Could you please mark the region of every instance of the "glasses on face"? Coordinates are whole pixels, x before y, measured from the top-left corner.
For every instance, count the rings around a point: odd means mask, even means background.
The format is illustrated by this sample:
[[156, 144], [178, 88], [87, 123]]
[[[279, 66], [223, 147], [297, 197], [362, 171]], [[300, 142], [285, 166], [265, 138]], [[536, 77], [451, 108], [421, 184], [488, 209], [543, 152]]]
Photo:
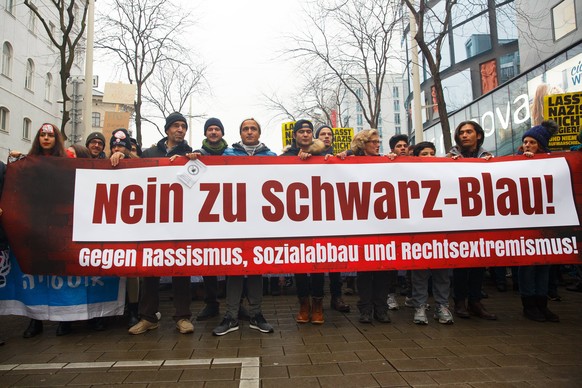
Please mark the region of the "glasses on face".
[[296, 130], [297, 134], [303, 135], [304, 134], [311, 134], [314, 132], [310, 129], [304, 129], [306, 130], [299, 129], [301, 130]]
[[370, 143], [375, 145], [379, 145], [381, 143], [380, 140], [369, 140], [365, 143]]
[[89, 145], [96, 145], [102, 147], [105, 145], [100, 141], [98, 140], [93, 140], [89, 142]]

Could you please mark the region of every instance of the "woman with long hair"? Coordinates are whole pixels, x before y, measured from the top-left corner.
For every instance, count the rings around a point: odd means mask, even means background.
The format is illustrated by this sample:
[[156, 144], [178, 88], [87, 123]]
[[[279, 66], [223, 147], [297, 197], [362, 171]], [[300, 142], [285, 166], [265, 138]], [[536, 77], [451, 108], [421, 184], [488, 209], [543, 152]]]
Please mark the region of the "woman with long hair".
[[[48, 123], [43, 123], [39, 129], [32, 143], [31, 149], [28, 153], [29, 156], [41, 156], [64, 157], [70, 157], [64, 146], [64, 138], [60, 130], [54, 124]], [[31, 338], [39, 334], [43, 331], [43, 320], [31, 319], [29, 325], [23, 334], [23, 338]], [[57, 336], [65, 335], [71, 332], [71, 322], [60, 322], [56, 332]], [[9, 155], [12, 158], [18, 159], [25, 156], [19, 151], [11, 151]]]

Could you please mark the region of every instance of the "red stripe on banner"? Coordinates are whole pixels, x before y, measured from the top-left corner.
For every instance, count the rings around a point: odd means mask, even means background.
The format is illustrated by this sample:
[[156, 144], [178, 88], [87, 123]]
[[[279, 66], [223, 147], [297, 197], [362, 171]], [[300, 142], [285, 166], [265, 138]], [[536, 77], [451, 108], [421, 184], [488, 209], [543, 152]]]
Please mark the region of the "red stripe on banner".
[[[290, 224], [287, 233], [267, 238], [225, 238], [218, 235], [203, 240], [185, 239], [178, 241], [127, 241], [114, 233], [100, 241], [73, 241], [76, 169], [113, 171], [108, 160], [31, 157], [9, 165], [0, 206], [5, 212], [0, 219], [23, 272], [33, 274], [146, 276], [195, 275], [220, 275], [321, 272], [336, 271], [346, 272], [388, 269], [412, 269], [581, 263], [582, 236], [580, 222], [582, 211], [582, 153], [564, 153], [534, 158], [541, 159], [564, 158], [568, 164], [578, 225], [542, 227], [530, 227], [528, 217], [551, 217], [558, 209], [553, 206], [560, 197], [573, 195], [561, 187], [556, 187], [554, 176], [535, 171], [537, 179], [496, 183], [498, 188], [508, 183], [526, 185], [519, 190], [520, 198], [542, 196], [545, 206], [540, 208], [535, 200], [522, 201], [532, 209], [525, 209], [522, 225], [505, 228], [507, 217], [499, 212], [500, 199], [486, 194], [487, 188], [496, 186], [486, 171], [479, 178], [459, 177], [459, 185], [467, 191], [464, 198], [449, 196], [442, 199], [446, 209], [456, 206], [471, 218], [474, 211], [493, 218], [500, 228], [495, 230], [464, 230], [456, 224], [446, 231], [447, 219], [442, 219], [439, 231], [400, 233], [356, 234], [298, 237], [297, 229], [315, 221], [304, 219], [297, 203], [289, 216], [298, 218], [297, 224]], [[334, 164], [357, 165], [407, 163], [422, 168], [427, 158], [400, 157], [394, 162], [387, 158], [359, 157], [345, 160], [316, 158], [306, 161], [291, 157], [200, 157], [205, 166], [248, 166], [248, 173], [253, 175], [253, 165], [319, 165]], [[139, 193], [147, 193], [148, 187], [132, 187], [119, 196], [127, 199], [113, 224], [124, 222], [129, 225], [141, 215], [144, 220], [156, 220], [156, 215], [138, 207]], [[123, 160], [117, 170], [170, 166], [168, 159]], [[352, 196], [356, 187], [341, 183], [337, 185], [346, 188], [339, 203], [352, 203], [354, 220], [359, 216], [358, 199]], [[410, 221], [420, 223], [439, 217], [438, 206], [434, 205], [435, 198], [429, 195], [423, 207], [423, 219]], [[240, 220], [242, 229], [248, 220], [236, 219], [236, 210], [223, 208], [218, 225], [230, 228]], [[180, 228], [181, 215], [175, 207], [160, 211], [160, 218], [168, 221], [167, 228]], [[502, 157], [488, 161], [467, 159], [464, 163], [505, 163], [510, 171], [514, 160], [524, 161], [524, 157]], [[439, 176], [416, 184], [429, 192], [438, 189]], [[327, 214], [333, 209], [322, 199], [320, 209], [311, 209], [312, 215]], [[213, 182], [198, 182], [201, 192], [208, 196], [212, 195]], [[288, 197], [289, 204], [302, 199], [304, 187], [297, 184], [294, 196]], [[431, 158], [430, 163], [451, 163], [450, 173], [455, 175], [454, 159]], [[482, 198], [474, 193], [477, 182], [484, 187]], [[114, 214], [105, 212], [99, 223], [107, 225], [107, 217]], [[202, 218], [197, 222], [198, 228], [210, 227]], [[406, 191], [413, 199], [415, 195], [413, 184]], [[188, 161], [181, 157], [174, 164], [183, 166]], [[216, 210], [203, 212], [212, 218]], [[246, 204], [258, 198], [245, 198]], [[125, 182], [117, 182], [121, 191]], [[271, 178], [273, 188], [278, 180]], [[505, 211], [514, 212], [510, 205]], [[85, 230], [90, 236], [93, 230]]]

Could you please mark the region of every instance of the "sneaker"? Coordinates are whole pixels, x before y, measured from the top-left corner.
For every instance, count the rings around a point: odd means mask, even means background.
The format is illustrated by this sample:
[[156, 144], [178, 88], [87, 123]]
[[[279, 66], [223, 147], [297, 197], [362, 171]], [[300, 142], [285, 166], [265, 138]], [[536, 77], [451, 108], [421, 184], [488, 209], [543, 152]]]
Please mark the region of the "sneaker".
[[448, 308], [447, 306], [439, 305], [437, 305], [434, 314], [434, 319], [438, 320], [439, 323], [444, 324], [453, 324], [454, 322], [452, 314]]
[[399, 309], [399, 305], [396, 299], [396, 295], [393, 293], [389, 294], [388, 293], [387, 303], [389, 311], [390, 310], [397, 310]]
[[187, 334], [192, 333], [194, 332], [194, 328], [192, 323], [187, 319], [181, 319], [176, 322], [176, 327], [178, 331], [182, 334]]
[[414, 308], [414, 304], [412, 298], [407, 296], [405, 299], [404, 306], [410, 308]]
[[221, 336], [234, 331], [239, 330], [239, 321], [226, 314], [221, 323], [214, 329], [213, 328], [212, 334], [215, 336]]
[[274, 331], [273, 327], [267, 322], [261, 313], [260, 313], [251, 318], [250, 321], [249, 328], [257, 330], [263, 333], [273, 333]]
[[153, 330], [158, 328], [158, 323], [150, 322], [144, 319], [141, 319], [137, 324], [133, 326], [128, 330], [129, 334], [138, 335], [146, 332], [150, 330]]
[[218, 304], [206, 304], [204, 308], [199, 312], [196, 318], [197, 321], [203, 321], [215, 317], [219, 315], [219, 308]]
[[361, 323], [368, 324], [372, 323], [371, 313], [363, 312], [360, 314], [359, 321]]
[[413, 321], [415, 324], [428, 325], [428, 321], [426, 313], [426, 307], [425, 305], [421, 305], [421, 306], [415, 309], [415, 311]]

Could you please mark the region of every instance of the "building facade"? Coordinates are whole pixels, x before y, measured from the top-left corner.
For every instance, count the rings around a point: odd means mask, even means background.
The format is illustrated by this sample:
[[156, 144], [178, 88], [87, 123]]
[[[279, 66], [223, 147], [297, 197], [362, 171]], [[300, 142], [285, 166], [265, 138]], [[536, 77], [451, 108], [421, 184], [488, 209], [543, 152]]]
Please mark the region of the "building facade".
[[[385, 76], [380, 105], [380, 116], [378, 122], [378, 130], [380, 134], [381, 142], [380, 153], [387, 153], [390, 151], [388, 141], [394, 134], [406, 133], [405, 119], [406, 113], [403, 98], [405, 94], [403, 87], [403, 80], [401, 74], [390, 73]], [[354, 95], [347, 92], [341, 109], [342, 121], [343, 127], [352, 127], [356, 133], [364, 129], [369, 129], [370, 127], [364, 116], [363, 109]], [[365, 101], [364, 92], [361, 87], [356, 87], [355, 90], [361, 100]]]
[[[554, 77], [553, 72], [561, 74], [558, 88], [553, 92], [578, 91], [579, 85], [568, 85], [565, 67], [571, 66], [576, 60], [582, 38], [582, 31], [579, 27], [582, 7], [572, 0], [533, 1], [519, 1], [481, 0], [473, 3], [470, 13], [458, 3], [457, 10], [452, 12], [451, 27], [447, 32], [442, 51], [441, 74], [451, 133], [459, 122], [472, 119], [482, 125], [486, 132], [485, 147], [498, 155], [513, 154], [520, 144], [521, 135], [536, 121], [532, 119], [536, 89]], [[424, 140], [433, 141], [441, 155], [445, 153], [440, 123], [432, 91], [433, 82], [426, 65], [422, 59], [421, 73], [421, 89], [422, 119], [424, 131]], [[435, 12], [443, 12], [445, 0], [430, 2]], [[412, 64], [409, 59], [405, 77], [405, 87], [410, 91], [410, 71]], [[408, 132], [412, 134], [412, 118], [408, 115]], [[406, 100], [407, 106], [411, 106], [413, 96], [409, 94]], [[408, 33], [405, 40], [407, 47], [411, 38]]]

